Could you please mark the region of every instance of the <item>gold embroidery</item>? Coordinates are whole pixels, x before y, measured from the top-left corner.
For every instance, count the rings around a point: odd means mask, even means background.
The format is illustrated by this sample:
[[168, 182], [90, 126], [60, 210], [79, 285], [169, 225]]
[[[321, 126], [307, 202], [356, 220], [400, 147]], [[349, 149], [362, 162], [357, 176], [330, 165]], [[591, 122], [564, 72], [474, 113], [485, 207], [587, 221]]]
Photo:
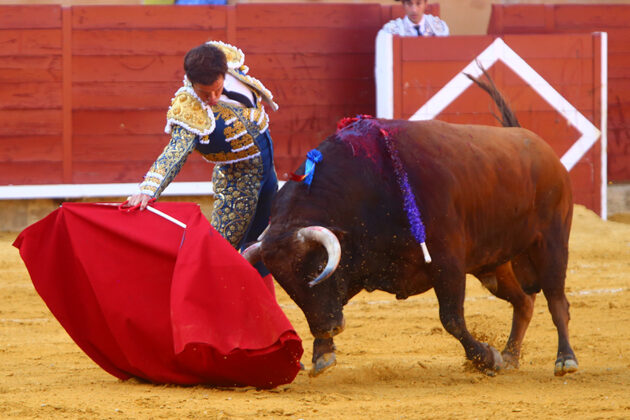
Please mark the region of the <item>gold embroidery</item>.
[[203, 155], [205, 159], [209, 161], [218, 163], [236, 161], [255, 155], [259, 152], [257, 147], [252, 147], [236, 152], [222, 152], [207, 154]]
[[229, 140], [230, 139], [245, 131], [245, 127], [244, 126], [241, 122], [237, 120], [230, 126], [226, 126], [224, 130], [224, 132], [225, 138]]
[[236, 248], [240, 243], [248, 229], [256, 210], [259, 192], [263, 176], [263, 164], [261, 156], [257, 156], [253, 159], [228, 165], [216, 165], [213, 174], [213, 182], [215, 193], [211, 222], [213, 227]]
[[181, 126], [175, 126], [172, 131], [170, 141], [148, 171], [143, 182], [140, 186], [141, 190], [157, 198], [161, 193], [181, 169], [188, 156], [194, 148], [195, 142], [195, 134], [190, 132]]
[[244, 135], [237, 139], [230, 142], [232, 149], [233, 150], [237, 150], [247, 146], [253, 143], [254, 142], [252, 136], [248, 134], [244, 134]]
[[243, 66], [244, 60], [244, 53], [238, 48], [226, 43], [219, 41], [208, 41], [206, 44], [212, 45], [218, 48], [225, 54], [229, 69], [230, 68], [239, 68]]
[[225, 103], [221, 103], [211, 106], [211, 108], [213, 113], [216, 114], [216, 118], [224, 119], [224, 121], [228, 121], [236, 117], [235, 112], [231, 107], [227, 107]]
[[180, 91], [172, 101], [171, 106], [167, 113], [167, 120], [173, 120], [174, 123], [180, 123], [185, 127], [201, 133], [211, 130], [214, 126], [214, 121], [203, 108], [196, 98], [186, 91]]

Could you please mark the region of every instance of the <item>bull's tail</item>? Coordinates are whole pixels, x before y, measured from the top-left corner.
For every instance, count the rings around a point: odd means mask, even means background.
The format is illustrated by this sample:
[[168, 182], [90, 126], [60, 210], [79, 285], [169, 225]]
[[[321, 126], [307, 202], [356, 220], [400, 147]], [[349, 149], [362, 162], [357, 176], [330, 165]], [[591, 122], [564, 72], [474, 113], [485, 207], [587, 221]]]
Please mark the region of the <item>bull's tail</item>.
[[487, 82], [482, 81], [475, 78], [470, 75], [465, 73], [468, 78], [489, 94], [496, 104], [501, 115], [500, 119], [496, 114], [495, 117], [504, 127], [521, 127], [514, 113], [498, 89], [490, 76], [484, 68], [478, 63], [479, 66]]

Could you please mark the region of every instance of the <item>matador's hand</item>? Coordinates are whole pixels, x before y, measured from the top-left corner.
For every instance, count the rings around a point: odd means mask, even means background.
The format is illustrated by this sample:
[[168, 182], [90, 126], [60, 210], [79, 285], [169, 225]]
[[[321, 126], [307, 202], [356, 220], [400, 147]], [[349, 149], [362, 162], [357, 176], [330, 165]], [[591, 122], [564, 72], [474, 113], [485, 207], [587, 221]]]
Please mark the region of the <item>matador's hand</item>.
[[126, 201], [120, 206], [124, 208], [130, 207], [133, 208], [139, 208], [140, 210], [144, 210], [150, 202], [155, 200], [151, 196], [142, 193], [138, 193], [128, 197]]

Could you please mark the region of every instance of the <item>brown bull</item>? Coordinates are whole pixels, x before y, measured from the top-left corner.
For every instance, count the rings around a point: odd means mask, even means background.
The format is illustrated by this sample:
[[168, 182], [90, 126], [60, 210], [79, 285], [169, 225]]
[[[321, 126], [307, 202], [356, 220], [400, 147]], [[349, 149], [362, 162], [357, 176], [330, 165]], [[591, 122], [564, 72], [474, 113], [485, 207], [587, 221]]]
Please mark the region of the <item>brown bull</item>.
[[[244, 252], [250, 260], [262, 259], [278, 282], [303, 311], [314, 338], [312, 374], [317, 375], [336, 362], [332, 337], [344, 329], [343, 306], [361, 290], [381, 290], [395, 294], [399, 300], [434, 288], [439, 304], [439, 315], [444, 328], [462, 344], [467, 358], [481, 371], [492, 374], [504, 367], [518, 367], [522, 342], [533, 313], [535, 295], [542, 290], [559, 336], [555, 375], [577, 371], [578, 365], [568, 337], [569, 305], [564, 291], [573, 203], [568, 173], [548, 144], [535, 134], [525, 129], [453, 124], [437, 121], [412, 122], [400, 120], [361, 119], [340, 130], [317, 146], [323, 158], [316, 166], [312, 185], [289, 181], [278, 194], [273, 207], [270, 225], [262, 241]], [[476, 276], [491, 293], [513, 305], [512, 330], [502, 353], [474, 338], [467, 329], [464, 316], [465, 281], [467, 272]], [[426, 242], [433, 262], [426, 262], [418, 242], [412, 234], [393, 158], [385, 146], [386, 136], [397, 151], [426, 229]], [[505, 125], [517, 126], [518, 122], [492, 85], [481, 85], [493, 96], [501, 108]]]

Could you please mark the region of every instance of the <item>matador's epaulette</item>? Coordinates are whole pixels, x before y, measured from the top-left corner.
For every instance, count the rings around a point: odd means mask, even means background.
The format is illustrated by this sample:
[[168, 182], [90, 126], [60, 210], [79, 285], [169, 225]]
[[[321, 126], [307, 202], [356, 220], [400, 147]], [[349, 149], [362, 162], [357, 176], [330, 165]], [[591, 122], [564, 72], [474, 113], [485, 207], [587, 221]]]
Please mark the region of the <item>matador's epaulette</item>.
[[210, 108], [198, 100], [191, 87], [184, 86], [177, 91], [171, 102], [167, 115], [167, 122], [165, 132], [170, 133], [172, 124], [180, 125], [188, 130], [201, 136], [206, 136], [213, 132], [215, 128], [215, 122], [214, 115]]

